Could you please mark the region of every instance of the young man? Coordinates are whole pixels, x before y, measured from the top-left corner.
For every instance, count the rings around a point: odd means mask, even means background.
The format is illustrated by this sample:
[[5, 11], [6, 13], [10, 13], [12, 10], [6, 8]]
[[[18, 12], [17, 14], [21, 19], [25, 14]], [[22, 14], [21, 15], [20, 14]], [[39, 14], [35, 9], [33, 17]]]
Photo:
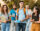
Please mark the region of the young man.
[[28, 15], [29, 19], [27, 21], [26, 27], [26, 31], [30, 31], [31, 25], [32, 23], [30, 21], [32, 14], [32, 12], [30, 8], [29, 10], [29, 5], [24, 6], [26, 7], [26, 11], [28, 11], [28, 14], [26, 13]]
[[19, 6], [19, 9], [17, 9], [17, 16], [16, 17], [18, 21], [21, 21], [19, 22], [18, 22], [16, 31], [20, 31], [22, 28], [22, 31], [25, 31], [26, 23], [26, 19], [28, 19], [28, 16], [26, 16], [26, 11], [24, 7], [24, 3], [25, 2], [21, 1], [19, 3], [20, 8]]
[[15, 31], [14, 21], [16, 20], [16, 14], [15, 10], [16, 6], [17, 5], [13, 4], [13, 8], [10, 12], [11, 22], [11, 27], [10, 31]]

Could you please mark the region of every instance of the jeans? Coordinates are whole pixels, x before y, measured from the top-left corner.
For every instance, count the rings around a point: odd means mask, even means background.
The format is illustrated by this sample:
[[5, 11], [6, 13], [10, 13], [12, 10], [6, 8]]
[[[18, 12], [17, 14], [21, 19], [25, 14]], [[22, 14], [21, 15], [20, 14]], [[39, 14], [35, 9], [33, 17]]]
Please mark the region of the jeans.
[[26, 25], [26, 23], [18, 23], [16, 27], [16, 31], [21, 31], [22, 28], [22, 31], [25, 31]]
[[10, 27], [10, 23], [2, 23], [1, 26], [1, 31], [9, 31]]
[[31, 29], [32, 21], [31, 23], [29, 18], [28, 21], [26, 24], [26, 31], [30, 31]]
[[15, 31], [15, 28], [14, 21], [11, 21], [10, 31]]

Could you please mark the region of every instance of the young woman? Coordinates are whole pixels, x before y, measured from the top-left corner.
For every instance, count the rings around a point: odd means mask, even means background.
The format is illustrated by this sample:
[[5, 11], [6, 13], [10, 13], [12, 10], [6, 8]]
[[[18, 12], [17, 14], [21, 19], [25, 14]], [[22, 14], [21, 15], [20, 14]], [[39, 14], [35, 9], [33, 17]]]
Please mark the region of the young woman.
[[9, 31], [10, 27], [10, 23], [8, 19], [8, 9], [7, 5], [3, 5], [2, 7], [1, 14], [1, 31]]
[[34, 7], [32, 17], [31, 21], [32, 23], [31, 31], [40, 31], [40, 24], [39, 15], [39, 11], [38, 7]]

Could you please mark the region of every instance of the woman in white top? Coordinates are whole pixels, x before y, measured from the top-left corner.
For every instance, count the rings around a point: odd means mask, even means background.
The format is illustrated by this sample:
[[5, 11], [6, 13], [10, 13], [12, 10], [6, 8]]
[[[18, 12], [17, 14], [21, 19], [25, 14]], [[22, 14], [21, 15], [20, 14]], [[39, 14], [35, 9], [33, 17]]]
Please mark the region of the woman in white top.
[[1, 14], [1, 21], [0, 19], [1, 23], [1, 31], [9, 31], [10, 25], [8, 18], [8, 9], [7, 5], [3, 5], [2, 7]]

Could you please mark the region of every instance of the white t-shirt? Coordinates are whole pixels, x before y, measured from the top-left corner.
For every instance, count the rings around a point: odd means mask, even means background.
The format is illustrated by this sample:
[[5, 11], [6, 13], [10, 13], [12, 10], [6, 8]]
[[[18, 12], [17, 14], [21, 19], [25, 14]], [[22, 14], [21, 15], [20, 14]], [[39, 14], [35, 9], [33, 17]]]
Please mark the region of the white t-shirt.
[[25, 13], [29, 16], [32, 15], [33, 11], [32, 13], [31, 9], [25, 11], [28, 11], [28, 13]]
[[28, 11], [28, 15], [32, 15], [32, 12], [30, 8]]

